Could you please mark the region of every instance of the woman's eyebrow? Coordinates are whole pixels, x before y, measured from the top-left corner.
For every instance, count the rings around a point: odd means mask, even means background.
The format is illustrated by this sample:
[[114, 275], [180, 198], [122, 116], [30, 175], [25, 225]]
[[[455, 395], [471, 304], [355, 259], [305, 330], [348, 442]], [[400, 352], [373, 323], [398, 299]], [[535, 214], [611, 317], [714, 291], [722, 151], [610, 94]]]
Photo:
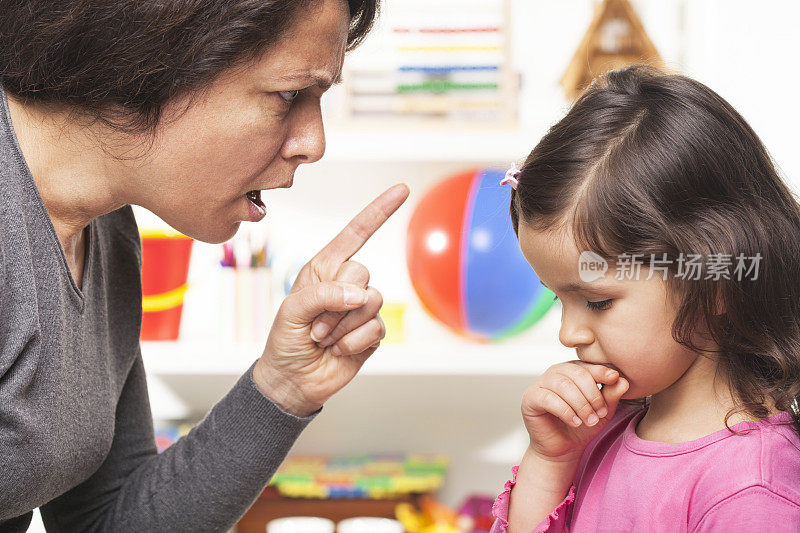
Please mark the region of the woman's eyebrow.
[[316, 74], [308, 72], [303, 73], [289, 74], [277, 77], [279, 80], [284, 81], [307, 80], [313, 81], [321, 88], [326, 89], [335, 84], [339, 84], [342, 80], [342, 75], [340, 71], [334, 79], [325, 74]]

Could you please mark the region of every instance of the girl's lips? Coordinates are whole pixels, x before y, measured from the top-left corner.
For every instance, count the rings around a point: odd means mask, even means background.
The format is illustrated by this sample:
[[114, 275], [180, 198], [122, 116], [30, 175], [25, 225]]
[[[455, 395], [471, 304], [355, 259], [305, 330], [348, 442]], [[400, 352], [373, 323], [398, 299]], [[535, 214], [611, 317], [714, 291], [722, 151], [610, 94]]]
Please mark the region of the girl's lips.
[[596, 365], [602, 366], [613, 369], [622, 374], [622, 373], [619, 368], [615, 365], [610, 363], [596, 362], [584, 360], [582, 357], [578, 356], [578, 359], [586, 363]]
[[608, 363], [591, 363], [589, 364], [594, 364], [618, 371], [619, 376], [627, 378], [621, 370], [615, 365]]

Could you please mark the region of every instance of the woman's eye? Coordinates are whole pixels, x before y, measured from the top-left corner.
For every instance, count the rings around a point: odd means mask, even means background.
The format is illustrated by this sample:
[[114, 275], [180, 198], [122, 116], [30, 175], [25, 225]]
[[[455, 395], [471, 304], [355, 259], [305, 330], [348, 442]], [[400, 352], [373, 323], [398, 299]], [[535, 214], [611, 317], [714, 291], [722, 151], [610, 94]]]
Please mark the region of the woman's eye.
[[595, 302], [587, 301], [587, 308], [594, 310], [604, 310], [611, 306], [612, 299], [606, 299], [608, 300], [599, 301]]
[[290, 103], [299, 95], [300, 91], [298, 90], [293, 90], [289, 91], [279, 91], [278, 94], [288, 103]]

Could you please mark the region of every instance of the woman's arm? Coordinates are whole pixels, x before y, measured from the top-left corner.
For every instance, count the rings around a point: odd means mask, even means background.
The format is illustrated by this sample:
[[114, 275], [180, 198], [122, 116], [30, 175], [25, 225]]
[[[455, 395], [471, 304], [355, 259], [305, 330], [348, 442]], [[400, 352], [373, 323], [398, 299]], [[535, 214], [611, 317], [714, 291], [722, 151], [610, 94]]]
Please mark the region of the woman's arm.
[[[42, 507], [42, 518], [51, 531], [95, 530], [110, 531], [224, 531], [230, 528], [257, 498], [305, 426], [317, 414], [326, 400], [350, 381], [378, 345], [385, 332], [378, 313], [381, 302], [380, 293], [368, 286], [369, 272], [349, 259], [409, 196], [406, 185], [392, 187], [361, 211], [350, 224], [304, 267], [276, 315], [263, 354], [198, 426], [159, 456], [156, 452], [152, 421], [141, 354], [137, 353], [116, 407], [112, 446], [100, 468], [90, 478]], [[322, 321], [327, 325], [326, 337], [317, 342], [311, 334], [313, 324]]]
[[204, 420], [159, 456], [156, 452], [152, 421], [142, 360], [138, 355], [128, 376], [117, 407], [115, 434], [110, 452], [101, 467], [87, 480], [41, 508], [42, 518], [49, 531], [226, 531], [244, 514], [263, 489], [300, 433], [316, 414], [301, 419], [282, 411], [259, 391], [251, 377], [252, 366], [239, 380], [229, 393], [214, 406]]

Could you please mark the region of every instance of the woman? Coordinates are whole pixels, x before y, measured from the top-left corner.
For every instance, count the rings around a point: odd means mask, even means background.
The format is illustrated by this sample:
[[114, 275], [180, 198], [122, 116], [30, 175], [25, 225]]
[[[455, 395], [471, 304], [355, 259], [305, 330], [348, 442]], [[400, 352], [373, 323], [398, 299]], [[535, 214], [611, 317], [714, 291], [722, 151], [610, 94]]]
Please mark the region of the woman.
[[140, 243], [130, 204], [142, 205], [188, 236], [215, 244], [230, 239], [242, 220], [258, 221], [265, 215], [260, 190], [290, 186], [296, 166], [318, 160], [325, 151], [319, 97], [340, 75], [344, 53], [363, 39], [375, 17], [377, 0], [116, 0], [112, 2], [0, 0], [0, 284], [0, 530], [25, 531], [37, 506], [49, 531], [218, 531], [230, 528], [259, 494], [300, 433], [331, 395], [349, 382], [385, 334], [378, 313], [381, 294], [367, 286], [369, 273], [349, 258], [406, 198], [407, 187], [394, 187], [377, 199], [305, 267], [276, 317], [263, 354], [197, 427], [161, 455], [157, 455], [138, 340], [141, 317]]

